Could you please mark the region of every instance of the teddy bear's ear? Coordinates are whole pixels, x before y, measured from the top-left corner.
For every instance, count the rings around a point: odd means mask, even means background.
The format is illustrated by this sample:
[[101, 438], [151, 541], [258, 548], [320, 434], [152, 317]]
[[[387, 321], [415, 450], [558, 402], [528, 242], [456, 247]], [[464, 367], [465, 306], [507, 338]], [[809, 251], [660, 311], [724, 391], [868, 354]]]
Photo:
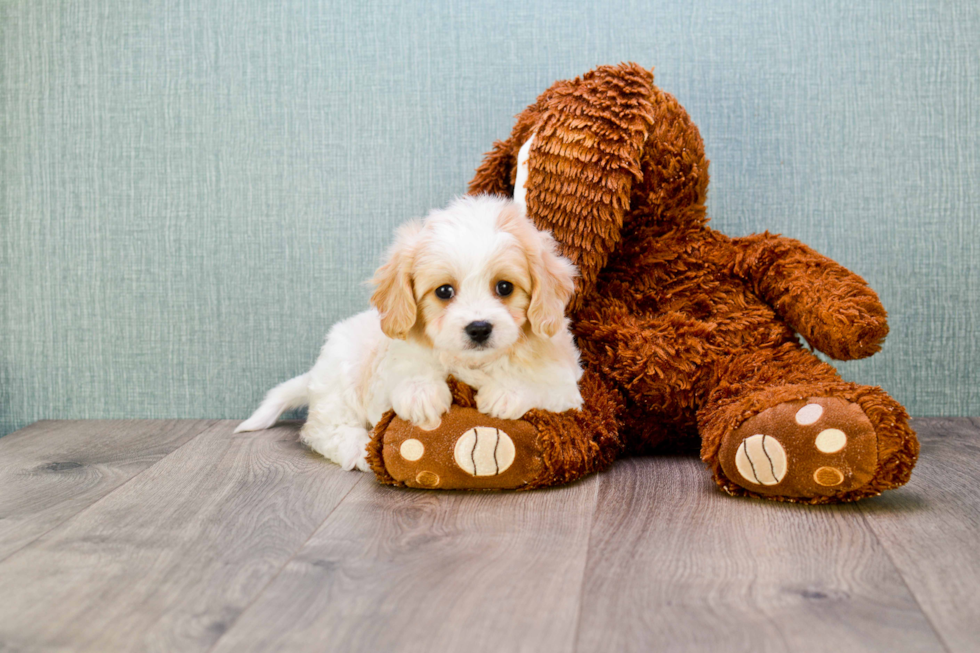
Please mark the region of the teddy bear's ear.
[[633, 64], [599, 67], [581, 78], [556, 83], [520, 115], [510, 138], [497, 144], [486, 157], [470, 187], [470, 191], [514, 195], [519, 151], [533, 137], [532, 145], [526, 149], [527, 173], [523, 191], [528, 214], [539, 229], [551, 231], [558, 243], [559, 251], [577, 266], [580, 272], [578, 297], [587, 296], [592, 290], [599, 272], [620, 240], [625, 215], [630, 210], [630, 197], [634, 182], [642, 178], [641, 159], [644, 145], [651, 127], [653, 78], [651, 72]]

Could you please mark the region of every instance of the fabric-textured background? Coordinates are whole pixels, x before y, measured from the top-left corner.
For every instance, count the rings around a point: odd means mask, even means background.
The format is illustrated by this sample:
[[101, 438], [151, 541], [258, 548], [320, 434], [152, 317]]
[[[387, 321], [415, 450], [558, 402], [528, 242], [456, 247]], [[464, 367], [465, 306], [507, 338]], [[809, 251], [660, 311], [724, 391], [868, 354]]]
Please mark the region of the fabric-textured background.
[[491, 141], [508, 135], [514, 115], [556, 79], [575, 76], [598, 64], [633, 60], [655, 69], [656, 82], [684, 103], [703, 133], [712, 173], [709, 208], [714, 227], [734, 236], [767, 229], [801, 239], [862, 275], [878, 290], [891, 317], [892, 333], [879, 356], [840, 367], [849, 378], [883, 386], [918, 415], [980, 415], [978, 328], [980, 310], [980, 10], [976, 2], [820, 2], [797, 0], [750, 3], [610, 0], [464, 3], [455, 0], [342, 2], [233, 0], [4, 0], [0, 7], [0, 435], [41, 418], [134, 417], [245, 417], [269, 386], [309, 368], [332, 321], [367, 307], [368, 278], [397, 224], [461, 193]]

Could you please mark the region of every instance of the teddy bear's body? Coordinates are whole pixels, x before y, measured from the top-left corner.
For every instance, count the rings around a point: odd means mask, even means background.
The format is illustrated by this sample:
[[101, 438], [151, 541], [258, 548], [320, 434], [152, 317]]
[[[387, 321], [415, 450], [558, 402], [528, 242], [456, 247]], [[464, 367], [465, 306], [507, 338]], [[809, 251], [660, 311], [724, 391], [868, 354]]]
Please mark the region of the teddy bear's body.
[[[609, 264], [599, 273], [593, 294], [572, 316], [586, 361], [617, 382], [629, 405], [624, 417], [628, 432], [647, 434], [638, 438], [626, 438], [632, 447], [648, 448], [680, 433], [697, 434], [697, 412], [706, 405], [721, 384], [733, 382], [750, 383], [753, 369], [764, 372], [767, 385], [777, 378], [798, 382], [811, 381], [836, 372], [803, 349], [794, 327], [807, 332], [842, 359], [874, 353], [887, 330], [883, 312], [874, 294], [855, 276], [794, 240], [766, 235], [732, 239], [711, 230], [701, 219], [683, 223], [659, 222], [625, 229], [623, 244], [612, 253]], [[835, 338], [820, 328], [832, 321], [829, 307], [837, 308], [844, 299], [850, 304], [861, 304], [861, 321], [840, 325]], [[789, 295], [798, 310], [782, 316], [766, 299], [777, 305]], [[821, 281], [801, 288], [795, 274]], [[803, 296], [808, 313], [799, 310]]]
[[650, 71], [626, 64], [598, 69], [578, 79], [557, 83], [520, 115], [509, 140], [497, 142], [471, 183], [470, 192], [503, 194], [523, 198], [537, 227], [552, 231], [563, 253], [579, 266], [581, 277], [569, 311], [586, 370], [582, 386], [586, 408], [578, 415], [529, 414], [524, 418], [538, 429], [544, 473], [528, 487], [566, 481], [604, 466], [621, 453], [648, 452], [666, 444], [700, 441], [701, 455], [726, 491], [787, 500], [817, 502], [857, 499], [906, 482], [919, 449], [903, 408], [880, 389], [848, 383], [801, 344], [797, 332], [813, 347], [837, 359], [861, 358], [877, 352], [888, 328], [879, 299], [861, 278], [797, 241], [767, 234], [732, 239], [708, 228], [705, 207], [708, 177], [701, 135], [675, 99], [653, 85]]

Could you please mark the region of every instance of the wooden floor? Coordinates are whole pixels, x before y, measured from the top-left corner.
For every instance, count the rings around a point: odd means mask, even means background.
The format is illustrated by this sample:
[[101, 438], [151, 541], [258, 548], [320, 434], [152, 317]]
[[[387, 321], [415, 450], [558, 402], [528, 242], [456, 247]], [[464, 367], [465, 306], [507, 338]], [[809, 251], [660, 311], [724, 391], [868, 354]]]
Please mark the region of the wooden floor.
[[567, 651], [976, 651], [980, 646], [980, 419], [916, 419], [922, 445], [921, 461], [909, 486], [858, 504], [812, 507], [727, 497], [716, 490], [698, 459], [677, 457], [622, 460], [610, 471], [564, 488], [523, 493], [424, 492], [382, 487], [366, 474], [342, 471], [300, 447], [295, 423], [260, 433], [233, 435], [231, 421], [46, 421], [0, 439], [0, 651], [403, 651], [528, 652]]

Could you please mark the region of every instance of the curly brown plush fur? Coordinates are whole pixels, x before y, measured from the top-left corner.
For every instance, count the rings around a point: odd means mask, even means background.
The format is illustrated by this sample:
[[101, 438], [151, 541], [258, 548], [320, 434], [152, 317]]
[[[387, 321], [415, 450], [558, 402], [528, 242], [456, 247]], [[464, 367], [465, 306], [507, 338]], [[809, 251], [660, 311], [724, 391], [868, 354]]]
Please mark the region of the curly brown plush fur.
[[[470, 192], [513, 195], [518, 150], [534, 134], [526, 192], [528, 212], [539, 228], [552, 231], [564, 254], [579, 266], [581, 277], [569, 312], [589, 377], [603, 382], [582, 387], [586, 405], [613, 403], [616, 427], [587, 421], [592, 412], [539, 417], [551, 464], [548, 477], [535, 485], [566, 482], [607, 465], [618, 453], [648, 451], [699, 436], [702, 456], [722, 488], [731, 493], [813, 503], [855, 500], [907, 482], [919, 449], [903, 407], [880, 389], [848, 383], [798, 342], [797, 332], [813, 347], [839, 360], [856, 359], [876, 353], [888, 331], [885, 309], [863, 279], [797, 241], [767, 233], [732, 239], [708, 228], [705, 207], [709, 168], [699, 132], [676, 99], [654, 86], [651, 72], [633, 64], [598, 68], [579, 79], [557, 82], [519, 116], [510, 138], [496, 143], [471, 182]], [[776, 470], [770, 439], [755, 451], [740, 430], [769, 409], [791, 402], [813, 403], [819, 398], [837, 398], [844, 421], [838, 430], [857, 433], [868, 420], [875, 442], [869, 453], [822, 453], [789, 459], [790, 474], [803, 475], [813, 489], [785, 494], [779, 486], [748, 481], [758, 469], [739, 474], [754, 451]], [[781, 418], [782, 450], [792, 448], [785, 438], [811, 438], [790, 419]], [[592, 447], [564, 440], [560, 434], [573, 431], [591, 434]], [[854, 470], [871, 469], [869, 480]]]

